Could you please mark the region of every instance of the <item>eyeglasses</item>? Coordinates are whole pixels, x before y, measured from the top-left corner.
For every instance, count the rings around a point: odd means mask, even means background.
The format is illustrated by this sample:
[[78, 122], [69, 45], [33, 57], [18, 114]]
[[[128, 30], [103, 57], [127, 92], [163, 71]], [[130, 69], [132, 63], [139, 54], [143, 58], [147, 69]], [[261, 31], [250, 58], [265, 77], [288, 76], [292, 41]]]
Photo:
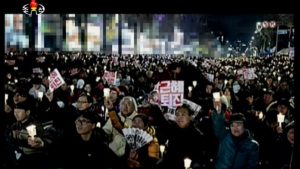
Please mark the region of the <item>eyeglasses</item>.
[[84, 120], [77, 119], [75, 122], [76, 125], [80, 125], [78, 124], [83, 125], [87, 125], [88, 123], [92, 123], [90, 122], [92, 121]]

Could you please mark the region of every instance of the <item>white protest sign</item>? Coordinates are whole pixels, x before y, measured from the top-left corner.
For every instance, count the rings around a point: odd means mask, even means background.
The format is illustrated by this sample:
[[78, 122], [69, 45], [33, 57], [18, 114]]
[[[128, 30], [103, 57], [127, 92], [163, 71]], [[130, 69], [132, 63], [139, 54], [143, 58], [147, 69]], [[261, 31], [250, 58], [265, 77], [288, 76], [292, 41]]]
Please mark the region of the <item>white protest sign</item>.
[[255, 73], [255, 68], [242, 68], [244, 69], [239, 69], [237, 72], [238, 75], [242, 75], [243, 77], [243, 79], [247, 80], [251, 80], [256, 78], [257, 76]]
[[162, 81], [160, 82], [159, 83], [159, 89], [161, 104], [162, 106], [166, 106], [170, 108], [175, 108], [182, 105], [184, 94], [184, 81]]
[[61, 85], [65, 83], [65, 82], [61, 75], [57, 69], [53, 69], [55, 70], [51, 72], [50, 75], [50, 79], [49, 88], [50, 92], [52, 92], [56, 89], [60, 87]]
[[117, 72], [105, 71], [103, 76], [103, 80], [104, 78], [106, 80], [108, 84], [113, 85], [117, 82], [116, 81]]

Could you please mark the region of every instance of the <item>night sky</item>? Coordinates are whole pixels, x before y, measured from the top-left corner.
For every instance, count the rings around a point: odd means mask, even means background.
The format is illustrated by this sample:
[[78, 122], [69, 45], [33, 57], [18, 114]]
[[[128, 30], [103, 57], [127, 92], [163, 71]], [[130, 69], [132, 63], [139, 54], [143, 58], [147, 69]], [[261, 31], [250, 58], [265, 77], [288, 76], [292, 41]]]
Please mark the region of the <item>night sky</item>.
[[248, 43], [253, 35], [256, 28], [256, 22], [258, 21], [262, 21], [265, 16], [263, 15], [257, 15], [251, 14], [253, 15], [211, 15], [208, 19], [208, 24], [211, 29], [216, 32], [222, 32], [225, 38], [225, 40], [229, 40], [230, 42], [240, 40], [244, 43]]
[[[261, 21], [265, 18], [272, 18], [272, 15], [254, 14], [242, 14], [238, 11], [230, 15], [221, 13], [217, 14], [213, 13], [204, 15], [207, 16], [208, 29], [215, 32], [221, 32], [224, 36], [225, 40], [233, 41], [240, 40], [244, 43], [248, 43], [253, 35], [257, 21]], [[79, 11], [83, 11], [82, 13], [120, 13], [120, 11], [118, 12], [118, 9], [126, 10], [127, 9], [132, 11], [134, 9], [135, 13], [146, 13], [150, 10], [150, 13], [159, 13], [154, 11], [158, 9], [162, 9], [167, 10], [172, 7], [172, 4], [166, 4], [169, 8], [164, 8], [163, 4], [159, 3], [148, 4], [150, 8], [155, 4], [155, 8], [148, 10], [144, 10], [146, 8], [135, 8], [132, 9], [128, 8], [124, 8], [123, 4], [116, 5], [116, 4], [112, 2], [115, 5], [106, 7], [97, 5], [97, 9], [93, 4], [96, 2], [91, 0], [86, 0], [84, 4], [81, 1], [69, 3], [68, 2], [66, 6], [62, 5], [58, 5], [58, 0], [54, 0], [50, 1], [46, 0], [38, 0], [36, 1], [45, 5], [46, 9], [46, 13], [78, 13]], [[12, 0], [8, 2], [15, 5], [5, 9], [8, 13], [12, 12], [14, 13], [18, 11], [22, 13], [22, 5], [30, 2], [30, 0]], [[199, 26], [195, 25], [197, 22], [192, 21], [186, 26], [195, 29], [199, 28]], [[202, 8], [198, 9], [198, 8], [195, 9], [191, 8], [196, 6], [192, 5], [188, 8], [188, 11], [202, 11]], [[88, 8], [82, 8], [83, 5], [89, 6]], [[137, 12], [143, 9], [143, 12]], [[178, 13], [186, 13], [184, 12], [175, 12]], [[232, 12], [237, 11], [235, 10], [231, 10]], [[168, 13], [166, 12], [160, 11], [163, 13]], [[180, 7], [179, 10], [183, 11]], [[173, 6], [177, 6], [174, 3]], [[126, 11], [121, 13], [127, 13]], [[184, 15], [189, 15], [188, 13]], [[87, 4], [92, 4], [88, 5]]]

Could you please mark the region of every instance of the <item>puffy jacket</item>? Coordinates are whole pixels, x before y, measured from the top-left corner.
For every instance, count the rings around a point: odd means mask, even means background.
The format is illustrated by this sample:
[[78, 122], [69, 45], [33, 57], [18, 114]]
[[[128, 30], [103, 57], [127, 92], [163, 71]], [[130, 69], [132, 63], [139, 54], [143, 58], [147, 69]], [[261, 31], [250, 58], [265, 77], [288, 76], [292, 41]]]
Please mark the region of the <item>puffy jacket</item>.
[[213, 116], [212, 116], [215, 134], [219, 140], [220, 143], [218, 153], [215, 169], [252, 169], [257, 168], [258, 163], [259, 159], [259, 144], [255, 140], [250, 137], [248, 130], [245, 130], [245, 133], [239, 138], [234, 137], [229, 130], [226, 130], [225, 125], [224, 119], [224, 115], [213, 112]]

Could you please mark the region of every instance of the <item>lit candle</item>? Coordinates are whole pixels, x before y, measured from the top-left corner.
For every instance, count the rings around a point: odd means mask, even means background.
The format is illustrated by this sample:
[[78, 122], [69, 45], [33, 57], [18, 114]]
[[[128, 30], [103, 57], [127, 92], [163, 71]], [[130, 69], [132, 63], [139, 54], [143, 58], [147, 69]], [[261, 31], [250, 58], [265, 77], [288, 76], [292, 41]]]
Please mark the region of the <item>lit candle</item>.
[[91, 72], [89, 71], [91, 70], [87, 69], [87, 73]]
[[284, 115], [280, 112], [279, 114], [278, 112], [277, 118], [278, 124], [279, 122], [279, 127], [282, 127], [282, 123], [284, 122], [285, 115]]
[[261, 110], [258, 116], [259, 116], [259, 119], [263, 119], [263, 114]]
[[105, 88], [103, 89], [104, 95], [104, 97], [108, 97], [110, 93], [110, 89], [109, 88]]
[[33, 141], [35, 134], [36, 136], [36, 126], [32, 124], [32, 125], [26, 127], [26, 131], [27, 129], [28, 134], [31, 138]]
[[160, 151], [162, 157], [163, 155], [165, 150], [165, 146], [164, 145], [160, 145]]
[[195, 88], [197, 84], [197, 81], [193, 81], [192, 83]]
[[185, 169], [189, 169], [191, 164], [192, 160], [188, 158], [185, 158], [184, 161], [184, 165]]
[[99, 128], [101, 127], [101, 123], [99, 122], [97, 122], [96, 127]]
[[213, 95], [214, 100], [216, 101], [220, 101], [220, 92], [214, 92]]
[[106, 70], [106, 66], [104, 66], [104, 72]]
[[189, 92], [191, 92], [193, 87], [191, 86], [188, 87]]
[[41, 101], [43, 97], [43, 92], [39, 91], [38, 92], [38, 97]]
[[278, 81], [282, 80], [281, 79], [280, 75], [279, 77], [278, 75]]
[[72, 85], [70, 86], [71, 92], [72, 95], [74, 90], [74, 85]]
[[5, 104], [7, 104], [8, 96], [7, 92], [5, 95]]
[[228, 80], [226, 78], [224, 81], [225, 87], [228, 82]]
[[100, 79], [100, 77], [96, 77], [96, 81], [97, 83]]
[[51, 68], [48, 68], [48, 72], [52, 71], [51, 70]]
[[18, 83], [18, 81], [19, 80], [15, 79], [15, 83]]

